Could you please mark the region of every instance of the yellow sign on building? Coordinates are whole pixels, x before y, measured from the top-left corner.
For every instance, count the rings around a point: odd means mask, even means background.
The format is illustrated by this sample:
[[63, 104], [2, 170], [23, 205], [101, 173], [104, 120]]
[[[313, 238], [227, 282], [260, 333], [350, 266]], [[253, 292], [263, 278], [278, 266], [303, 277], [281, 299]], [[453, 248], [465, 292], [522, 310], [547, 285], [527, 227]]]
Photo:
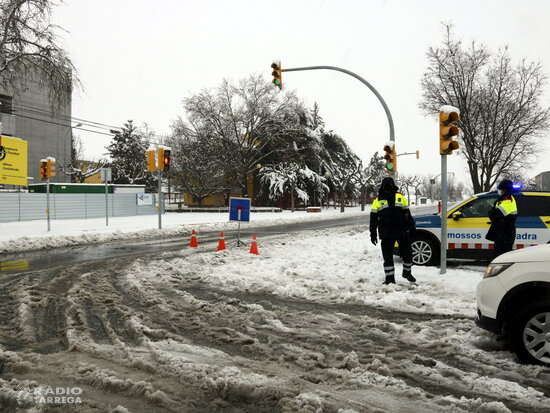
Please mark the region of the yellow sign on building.
[[24, 186], [28, 186], [27, 175], [27, 164], [27, 141], [21, 139], [10, 137], [0, 136], [0, 184]]

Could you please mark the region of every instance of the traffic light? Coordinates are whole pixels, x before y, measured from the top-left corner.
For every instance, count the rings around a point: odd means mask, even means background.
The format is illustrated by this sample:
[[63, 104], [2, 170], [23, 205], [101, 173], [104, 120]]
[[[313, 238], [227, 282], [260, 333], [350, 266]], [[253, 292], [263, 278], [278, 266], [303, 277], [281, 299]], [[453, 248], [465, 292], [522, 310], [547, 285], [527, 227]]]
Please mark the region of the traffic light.
[[47, 162], [46, 160], [41, 160], [40, 163], [40, 180], [46, 180]]
[[154, 149], [150, 149], [149, 151], [148, 149], [146, 153], [147, 157], [147, 169], [151, 172], [153, 173], [157, 170], [156, 166], [155, 157], [155, 151]]
[[55, 163], [55, 159], [53, 158], [47, 158], [46, 165], [46, 178], [49, 179], [55, 176], [56, 176], [56, 173], [54, 171], [56, 170]]
[[453, 136], [458, 136], [459, 132], [459, 128], [453, 124], [459, 120], [459, 115], [457, 111], [440, 111], [440, 155], [447, 155], [452, 154], [453, 150], [459, 149], [459, 145], [457, 141], [453, 140]]
[[158, 170], [163, 171], [164, 169], [164, 151], [165, 151], [164, 147], [158, 147], [157, 150], [157, 164]]
[[385, 155], [382, 157], [386, 160], [384, 165], [388, 173], [395, 173], [397, 172], [396, 165], [396, 159], [397, 159], [395, 150], [395, 146], [394, 142], [388, 142], [384, 147]]
[[163, 163], [163, 171], [169, 171], [170, 167], [171, 157], [171, 150], [169, 149], [164, 149], [164, 151], [163, 156], [164, 154]]
[[272, 83], [277, 86], [277, 87], [282, 88], [282, 72], [281, 65], [280, 61], [274, 61], [271, 66], [272, 70], [273, 69], [272, 73], [273, 77]]

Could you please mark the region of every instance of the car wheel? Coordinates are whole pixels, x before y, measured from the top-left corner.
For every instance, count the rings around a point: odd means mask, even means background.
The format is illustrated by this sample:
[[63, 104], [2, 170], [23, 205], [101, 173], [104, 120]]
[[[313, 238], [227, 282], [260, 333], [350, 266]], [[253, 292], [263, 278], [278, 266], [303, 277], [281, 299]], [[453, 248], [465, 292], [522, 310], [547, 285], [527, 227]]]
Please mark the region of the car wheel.
[[436, 243], [433, 240], [426, 236], [419, 235], [414, 238], [411, 244], [413, 260], [413, 264], [418, 265], [431, 265], [435, 264], [438, 256], [438, 252]]
[[519, 359], [523, 362], [534, 364], [541, 364], [546, 366], [550, 366], [550, 304], [546, 301], [540, 301], [531, 304], [520, 310], [512, 322], [510, 332], [510, 343], [513, 350]]

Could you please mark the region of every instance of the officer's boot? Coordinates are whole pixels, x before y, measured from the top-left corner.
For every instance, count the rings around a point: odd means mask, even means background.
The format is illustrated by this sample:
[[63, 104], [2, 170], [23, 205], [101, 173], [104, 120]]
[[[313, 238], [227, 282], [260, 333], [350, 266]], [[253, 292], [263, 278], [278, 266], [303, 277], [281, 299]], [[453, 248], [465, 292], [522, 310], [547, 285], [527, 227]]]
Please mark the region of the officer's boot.
[[403, 263], [403, 275], [402, 273], [403, 278], [404, 278], [411, 282], [416, 282], [416, 279], [413, 277], [411, 272], [412, 268], [412, 263]]
[[395, 271], [394, 266], [384, 266], [385, 278], [385, 280], [383, 284], [387, 285], [393, 283], [395, 283]]

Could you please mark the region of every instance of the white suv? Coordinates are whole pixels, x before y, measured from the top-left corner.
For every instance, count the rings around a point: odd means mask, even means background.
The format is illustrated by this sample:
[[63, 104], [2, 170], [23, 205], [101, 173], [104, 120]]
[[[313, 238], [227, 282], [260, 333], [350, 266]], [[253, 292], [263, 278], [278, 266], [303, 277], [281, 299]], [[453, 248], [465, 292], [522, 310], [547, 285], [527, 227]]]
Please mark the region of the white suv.
[[483, 280], [477, 285], [477, 294], [478, 316], [476, 322], [480, 327], [505, 337], [513, 350], [522, 362], [550, 365], [550, 245], [547, 244], [508, 252], [498, 257], [487, 267]]

